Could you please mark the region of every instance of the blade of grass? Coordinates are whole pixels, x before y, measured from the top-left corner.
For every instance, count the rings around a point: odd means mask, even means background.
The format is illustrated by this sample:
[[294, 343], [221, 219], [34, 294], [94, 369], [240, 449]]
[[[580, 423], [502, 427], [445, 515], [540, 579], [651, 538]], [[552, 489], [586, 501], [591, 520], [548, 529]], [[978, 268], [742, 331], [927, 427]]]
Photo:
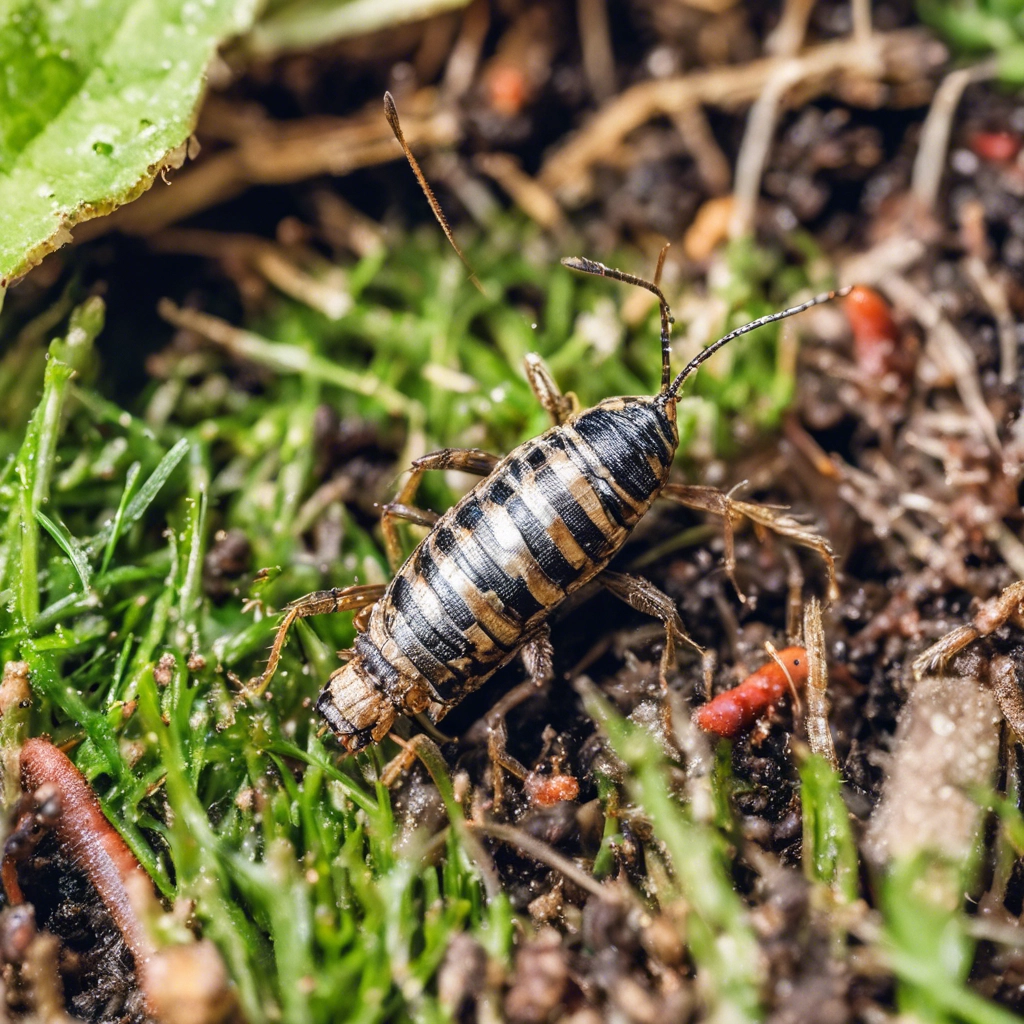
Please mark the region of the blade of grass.
[[21, 625], [27, 626], [37, 618], [40, 606], [38, 573], [39, 541], [36, 514], [47, 501], [68, 386], [74, 372], [70, 366], [52, 357], [47, 363], [42, 397], [34, 412], [16, 461], [15, 470], [20, 483], [18, 502], [8, 519], [6, 535], [10, 550], [18, 552], [16, 563], [8, 563], [8, 573], [14, 571], [15, 611]]
[[805, 874], [809, 879], [829, 885], [845, 902], [854, 902], [858, 896], [858, 856], [851, 829], [849, 814], [841, 794], [841, 778], [824, 757], [816, 754], [809, 754], [800, 766], [803, 831], [802, 860]]
[[880, 895], [885, 924], [884, 952], [893, 970], [901, 980], [897, 995], [900, 1010], [926, 1021], [966, 1021], [972, 1024], [1009, 1024], [1019, 1018], [970, 991], [966, 985], [974, 954], [975, 942], [968, 933], [960, 903], [969, 874], [964, 867], [938, 855], [923, 853], [890, 865], [883, 881]]
[[121, 531], [141, 518], [176, 468], [188, 450], [189, 444], [188, 439], [182, 438], [169, 450], [129, 503], [122, 517]]
[[91, 587], [91, 570], [85, 550], [77, 539], [72, 536], [62, 525], [58, 525], [41, 511], [35, 510], [36, 521], [42, 526], [69, 558], [82, 584], [83, 591], [88, 592]]
[[226, 889], [227, 866], [218, 855], [220, 845], [205, 813], [189, 783], [185, 766], [182, 761], [180, 739], [174, 735], [174, 724], [165, 725], [160, 712], [158, 694], [151, 667], [138, 678], [139, 713], [145, 726], [156, 742], [167, 773], [166, 788], [169, 803], [174, 815], [169, 834], [177, 875], [177, 895], [195, 898], [206, 923], [206, 930], [224, 954], [236, 984], [247, 1019], [255, 1024], [263, 1024], [274, 1010], [265, 974], [261, 975], [255, 960], [261, 946], [252, 924]]
[[110, 530], [104, 549], [100, 567], [100, 574], [106, 574], [118, 540], [126, 524], [125, 518], [133, 489], [141, 471], [141, 464], [136, 461], [130, 465], [126, 475], [125, 483], [116, 513], [110, 525]]

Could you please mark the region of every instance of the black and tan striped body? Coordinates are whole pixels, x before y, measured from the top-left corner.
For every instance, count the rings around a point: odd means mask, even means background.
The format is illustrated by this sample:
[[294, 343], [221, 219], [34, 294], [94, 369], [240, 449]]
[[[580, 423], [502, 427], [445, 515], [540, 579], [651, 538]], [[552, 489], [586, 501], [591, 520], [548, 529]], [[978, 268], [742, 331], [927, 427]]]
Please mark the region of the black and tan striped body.
[[674, 400], [641, 397], [609, 399], [519, 446], [441, 518], [400, 569], [370, 614], [367, 629], [356, 637], [353, 660], [333, 675], [316, 706], [350, 750], [385, 736], [396, 714], [427, 710], [434, 722], [511, 658], [535, 635], [555, 606], [603, 570], [666, 484], [678, 442]]

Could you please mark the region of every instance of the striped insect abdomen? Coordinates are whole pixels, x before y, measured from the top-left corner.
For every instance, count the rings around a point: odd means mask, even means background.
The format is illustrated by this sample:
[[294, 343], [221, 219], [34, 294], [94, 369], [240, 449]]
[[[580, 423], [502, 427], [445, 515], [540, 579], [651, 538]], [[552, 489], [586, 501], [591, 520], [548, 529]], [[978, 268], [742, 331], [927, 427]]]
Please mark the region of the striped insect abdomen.
[[317, 705], [332, 724], [345, 714], [348, 670], [374, 680], [381, 695], [400, 712], [428, 711], [436, 721], [457, 701], [480, 685], [523, 646], [555, 606], [594, 577], [617, 552], [666, 482], [677, 443], [674, 407], [648, 398], [610, 399], [516, 448], [480, 483], [441, 518], [402, 567], [372, 611], [366, 631], [355, 638], [355, 659], [333, 679]]

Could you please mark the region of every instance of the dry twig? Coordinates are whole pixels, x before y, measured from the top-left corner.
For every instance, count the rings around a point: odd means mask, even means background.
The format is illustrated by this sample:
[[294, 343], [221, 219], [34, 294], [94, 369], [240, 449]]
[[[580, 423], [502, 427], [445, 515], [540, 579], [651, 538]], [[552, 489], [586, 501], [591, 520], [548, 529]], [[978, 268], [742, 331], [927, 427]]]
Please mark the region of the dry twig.
[[1001, 449], [996, 422], [984, 399], [978, 374], [977, 364], [973, 351], [956, 328], [942, 313], [936, 304], [902, 276], [892, 275], [878, 281], [879, 286], [892, 302], [918, 321], [927, 333], [930, 352], [949, 372], [953, 378], [961, 399], [995, 453], [1000, 453]]
[[794, 59], [799, 63], [800, 101], [834, 90], [844, 74], [863, 78], [913, 80], [927, 74], [932, 68], [931, 37], [915, 29], [888, 33], [879, 33], [864, 41], [846, 39], [814, 47], [797, 58], [768, 57], [741, 65], [702, 70], [671, 78], [642, 82], [624, 91], [605, 105], [585, 127], [547, 159], [540, 174], [541, 183], [556, 193], [586, 191], [580, 187], [591, 167], [616, 151], [630, 132], [656, 117], [707, 104], [734, 110], [755, 101], [781, 66]]
[[[135, 202], [123, 207], [110, 216], [88, 222], [96, 227], [80, 229], [75, 237], [80, 241], [115, 229], [131, 235], [147, 235], [242, 193], [252, 184], [284, 184], [326, 174], [340, 176], [365, 167], [388, 162], [402, 156], [376, 103], [352, 118], [311, 117], [291, 122], [278, 122], [261, 118], [256, 123], [246, 111], [225, 112], [221, 104], [218, 127], [222, 133], [234, 132], [235, 146], [215, 153], [176, 175], [167, 187], [157, 185]], [[439, 106], [435, 90], [423, 90], [403, 103], [403, 127], [409, 146], [430, 148], [451, 145], [460, 137], [456, 116]]]
[[577, 16], [584, 69], [592, 95], [600, 104], [610, 98], [615, 92], [615, 63], [611, 40], [606, 0], [577, 0]]
[[913, 166], [910, 190], [922, 211], [933, 213], [946, 163], [946, 156], [953, 118], [963, 92], [970, 83], [991, 79], [996, 71], [996, 60], [990, 60], [971, 68], [959, 69], [949, 74], [936, 91], [922, 130], [918, 149]]
[[813, 753], [825, 758], [834, 769], [838, 770], [839, 764], [828, 723], [829, 706], [827, 693], [828, 677], [826, 648], [821, 606], [816, 596], [811, 598], [806, 607], [804, 617], [804, 642], [807, 653], [808, 673], [805, 688], [807, 707], [805, 722], [809, 745]]

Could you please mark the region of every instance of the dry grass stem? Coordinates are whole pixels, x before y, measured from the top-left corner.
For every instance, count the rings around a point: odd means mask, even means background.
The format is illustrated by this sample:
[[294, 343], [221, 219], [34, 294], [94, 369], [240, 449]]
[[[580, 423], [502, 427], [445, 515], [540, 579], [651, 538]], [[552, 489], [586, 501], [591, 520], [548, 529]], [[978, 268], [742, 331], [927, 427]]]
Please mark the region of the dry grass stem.
[[871, 0], [851, 0], [851, 14], [852, 34], [853, 38], [862, 41], [868, 39], [873, 32], [872, 21]]
[[[234, 147], [215, 153], [173, 177], [168, 187], [154, 187], [137, 201], [94, 223], [98, 226], [78, 235], [79, 240], [115, 229], [127, 234], [147, 235], [242, 193], [251, 185], [283, 184], [325, 174], [342, 176], [355, 170], [400, 158], [402, 154], [381, 114], [377, 104], [350, 118], [310, 117], [286, 123], [264, 119], [255, 130], [251, 116], [241, 111], [237, 115], [244, 124]], [[403, 129], [410, 147], [434, 148], [451, 145], [460, 138], [457, 117], [439, 107], [435, 90], [424, 90], [403, 102]], [[228, 118], [221, 112], [220, 130], [226, 131]]]
[[238, 358], [262, 365], [279, 372], [314, 373], [345, 389], [377, 398], [393, 415], [404, 416], [409, 414], [412, 404], [409, 399], [371, 375], [361, 374], [338, 365], [325, 363], [306, 350], [293, 345], [275, 343], [252, 332], [237, 328], [220, 318], [198, 311], [179, 307], [168, 299], [162, 299], [158, 305], [158, 314], [174, 326], [195, 332], [208, 340], [220, 345]]
[[[741, 65], [703, 70], [671, 78], [642, 82], [627, 89], [605, 105], [583, 129], [547, 159], [539, 176], [542, 183], [557, 194], [563, 191], [579, 194], [590, 168], [616, 152], [630, 132], [656, 117], [707, 104], [728, 109], [740, 108], [756, 100], [782, 64], [795, 58], [768, 57]], [[867, 41], [845, 39], [812, 48], [798, 58], [802, 101], [831, 91], [843, 75], [879, 80], [888, 78], [919, 79], [932, 68], [931, 37], [917, 30], [875, 34]]]
[[890, 276], [904, 274], [924, 258], [927, 248], [923, 240], [900, 232], [887, 237], [865, 252], [848, 258], [842, 265], [838, 276], [839, 282], [843, 285], [863, 284], [876, 286]]
[[826, 644], [820, 603], [816, 597], [811, 597], [805, 609], [804, 620], [804, 644], [808, 659], [808, 676], [805, 689], [807, 708], [805, 722], [809, 745], [813, 753], [825, 758], [834, 769], [839, 770], [839, 764], [828, 722], [829, 706], [827, 693], [828, 679]]
[[452, 103], [463, 97], [470, 89], [475, 77], [490, 24], [489, 7], [487, 0], [476, 0], [467, 9], [462, 19], [459, 34], [449, 56], [442, 85], [442, 93], [446, 101]]
[[953, 118], [964, 90], [969, 84], [992, 78], [996, 72], [996, 62], [991, 60], [970, 68], [959, 69], [947, 75], [936, 91], [921, 132], [920, 142], [913, 166], [910, 190], [921, 210], [933, 215], [945, 165]]
[[762, 175], [767, 161], [784, 95], [804, 78], [804, 69], [799, 60], [794, 58], [778, 66], [769, 78], [760, 94], [751, 107], [742, 144], [737, 157], [734, 184], [734, 203], [729, 231], [733, 239], [751, 234], [754, 228]]
[[606, 0], [577, 0], [577, 16], [584, 71], [593, 97], [599, 103], [603, 103], [615, 93], [615, 62], [611, 41]]
[[1024, 578], [1024, 543], [1001, 521], [990, 521], [983, 526], [986, 539], [996, 547], [1003, 560], [1016, 576]]
[[915, 659], [912, 668], [915, 678], [921, 678], [924, 674], [939, 671], [951, 658], [977, 639], [988, 635], [1008, 622], [1012, 622], [1020, 628], [1024, 628], [1024, 581], [1019, 581], [1005, 588], [1001, 594], [983, 603], [974, 617], [971, 623], [960, 626], [945, 635]]
[[550, 192], [522, 170], [520, 163], [515, 157], [505, 153], [479, 153], [474, 160], [474, 165], [498, 183], [516, 204], [533, 220], [546, 230], [562, 234], [566, 233], [571, 229], [559, 205]]
[[991, 448], [997, 454], [1002, 452], [995, 420], [984, 399], [974, 352], [959, 332], [931, 299], [920, 291], [904, 277], [893, 275], [879, 281], [879, 287], [893, 303], [918, 321], [927, 333], [929, 354], [952, 376], [961, 399]]
[[339, 319], [352, 309], [352, 299], [347, 289], [346, 276], [340, 269], [318, 260], [324, 272], [320, 277], [313, 276], [295, 263], [280, 246], [259, 237], [198, 230], [168, 230], [154, 237], [151, 244], [157, 251], [202, 256], [227, 260], [243, 260], [283, 293], [335, 320]]
[[1000, 383], [1007, 387], [1012, 387], [1016, 381], [1018, 372], [1017, 337], [1016, 325], [1007, 295], [1005, 281], [993, 274], [980, 256], [968, 256], [963, 261], [962, 265], [966, 274], [974, 284], [979, 294], [991, 311], [996, 323], [1000, 349]]
[[316, 213], [316, 223], [325, 240], [336, 248], [348, 250], [361, 258], [377, 253], [385, 247], [384, 234], [380, 226], [369, 217], [357, 210], [336, 194], [325, 188], [314, 191], [312, 198]]
[[603, 900], [617, 899], [617, 895], [613, 890], [597, 881], [551, 847], [516, 827], [492, 822], [474, 822], [466, 822], [472, 832], [480, 833], [518, 848], [521, 852], [559, 872], [572, 883]]
[[720, 196], [729, 190], [732, 179], [732, 167], [714, 135], [702, 107], [695, 104], [674, 112], [669, 115], [688, 151], [694, 160], [698, 173], [707, 189], [714, 196]]
[[837, 492], [840, 498], [848, 503], [864, 521], [871, 525], [877, 537], [883, 541], [894, 535], [900, 538], [911, 556], [959, 586], [967, 586], [968, 578], [961, 555], [947, 550], [909, 518], [907, 507], [893, 487], [888, 487], [873, 476], [838, 459], [838, 467], [844, 476]]
[[809, 16], [817, 0], [785, 0], [780, 20], [765, 41], [765, 50], [768, 54], [779, 57], [788, 57], [797, 55], [804, 43]]

